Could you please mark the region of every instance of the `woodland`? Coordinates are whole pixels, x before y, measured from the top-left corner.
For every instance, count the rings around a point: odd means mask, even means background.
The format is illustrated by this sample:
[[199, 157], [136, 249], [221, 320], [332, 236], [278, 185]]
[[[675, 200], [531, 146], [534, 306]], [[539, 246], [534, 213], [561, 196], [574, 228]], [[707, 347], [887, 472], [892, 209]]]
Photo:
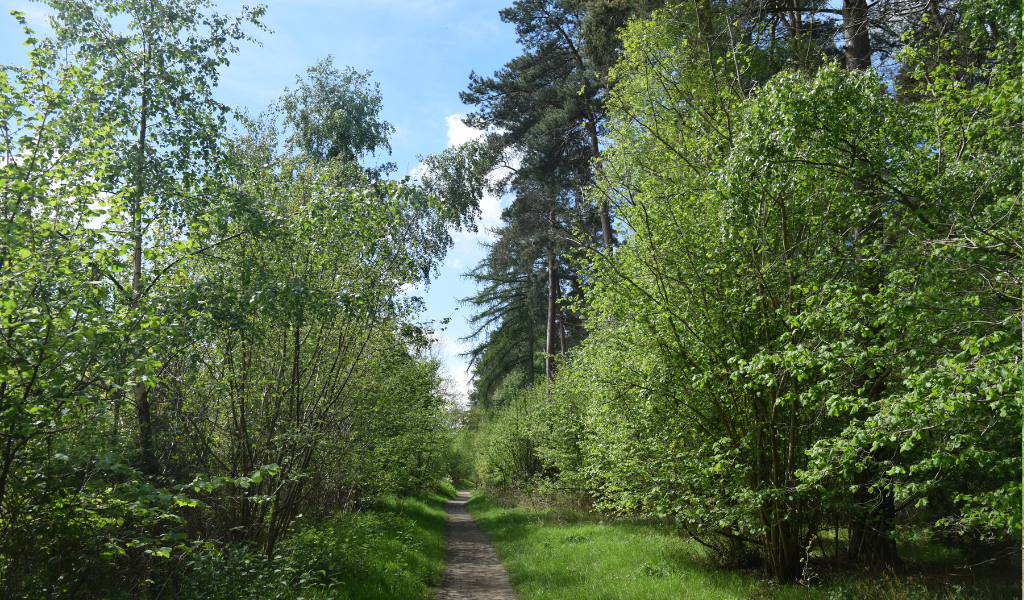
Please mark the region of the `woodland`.
[[[754, 569], [780, 585], [801, 580], [811, 559], [836, 572], [898, 572], [909, 567], [899, 547], [909, 539], [957, 549], [974, 564], [1021, 565], [1022, 228], [1021, 5], [1003, 0], [680, 0], [517, 0], [499, 16], [515, 29], [522, 52], [491, 76], [472, 73], [461, 97], [481, 138], [424, 158], [419, 177], [398, 177], [387, 157], [394, 128], [380, 117], [383, 98], [369, 74], [322, 59], [259, 115], [230, 109], [215, 98], [218, 77], [238, 48], [264, 28], [264, 5], [228, 18], [207, 0], [46, 0], [53, 35], [39, 38], [19, 12], [29, 62], [0, 70], [0, 598], [242, 598], [367, 597], [341, 590], [333, 564], [361, 577], [377, 563], [367, 545], [377, 538], [435, 554], [444, 542], [411, 542], [413, 523], [438, 518], [430, 493], [469, 480], [495, 496], [526, 497], [611, 518], [640, 519], [695, 542], [723, 569]], [[459, 230], [474, 231], [484, 193], [511, 197], [482, 262], [469, 271], [473, 384], [468, 405], [458, 403], [431, 348], [437, 336], [408, 288], [431, 282]], [[387, 564], [386, 582], [416, 567], [408, 556]]]
[[725, 566], [761, 568], [779, 583], [800, 580], [809, 556], [837, 571], [903, 569], [898, 543], [917, 539], [967, 549], [972, 564], [1002, 557], [1006, 573], [1020, 568], [1021, 529], [1021, 15], [1019, 2], [904, 0], [821, 2], [619, 0], [582, 2], [522, 0], [500, 13], [516, 29], [523, 52], [490, 77], [473, 75], [462, 100], [474, 108], [465, 123], [490, 132], [480, 146], [504, 175], [497, 184], [515, 195], [484, 261], [470, 273], [481, 291], [465, 301], [473, 309], [475, 388], [458, 444], [481, 486], [560, 501], [606, 514], [651, 518], [699, 542]]

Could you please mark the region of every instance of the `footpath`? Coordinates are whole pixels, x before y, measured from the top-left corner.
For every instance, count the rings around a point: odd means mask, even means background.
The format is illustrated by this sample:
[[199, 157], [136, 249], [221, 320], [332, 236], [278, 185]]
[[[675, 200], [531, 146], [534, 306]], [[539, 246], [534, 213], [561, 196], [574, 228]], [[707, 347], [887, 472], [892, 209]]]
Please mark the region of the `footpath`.
[[509, 582], [507, 573], [490, 542], [479, 529], [466, 509], [466, 503], [471, 498], [468, 490], [460, 490], [457, 498], [448, 502], [446, 507], [449, 517], [447, 528], [448, 562], [437, 591], [436, 600], [518, 600]]

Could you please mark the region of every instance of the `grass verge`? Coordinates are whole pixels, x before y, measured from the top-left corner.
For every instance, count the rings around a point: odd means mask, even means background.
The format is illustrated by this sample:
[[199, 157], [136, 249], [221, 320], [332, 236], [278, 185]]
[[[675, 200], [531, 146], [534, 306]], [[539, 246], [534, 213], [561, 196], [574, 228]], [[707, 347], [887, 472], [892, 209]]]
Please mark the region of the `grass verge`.
[[490, 539], [507, 568], [511, 582], [521, 600], [559, 600], [580, 598], [590, 600], [724, 600], [729, 599], [816, 600], [851, 599], [874, 600], [944, 600], [1014, 598], [1011, 588], [982, 581], [952, 583], [935, 577], [904, 576], [842, 577], [810, 588], [796, 585], [775, 586], [756, 571], [740, 571], [717, 568], [706, 556], [702, 548], [695, 542], [657, 531], [651, 526], [621, 522], [566, 522], [562, 515], [550, 509], [529, 509], [505, 506], [491, 501], [484, 495], [475, 495], [467, 506], [479, 526]]
[[455, 495], [453, 487], [418, 497], [382, 497], [358, 512], [341, 514], [317, 524], [305, 527], [282, 543], [273, 560], [269, 561], [255, 553], [237, 548], [198, 553], [189, 566], [189, 575], [178, 587], [178, 598], [197, 599], [246, 598], [296, 600], [330, 599], [345, 600], [417, 600], [430, 599], [443, 571], [446, 555], [446, 516], [443, 503]]

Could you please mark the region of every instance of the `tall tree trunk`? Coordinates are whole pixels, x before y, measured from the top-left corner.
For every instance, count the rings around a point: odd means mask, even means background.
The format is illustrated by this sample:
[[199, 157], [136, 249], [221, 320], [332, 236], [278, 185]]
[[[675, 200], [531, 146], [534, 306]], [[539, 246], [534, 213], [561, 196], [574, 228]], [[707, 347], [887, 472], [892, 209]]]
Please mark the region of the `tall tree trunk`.
[[868, 25], [868, 5], [867, 0], [843, 0], [842, 10], [844, 23], [843, 27], [845, 42], [845, 58], [846, 68], [850, 70], [864, 70], [871, 67], [871, 46]]
[[560, 345], [560, 354], [564, 357], [566, 350], [566, 332], [564, 322], [564, 314], [560, 314], [558, 322], [559, 327]]
[[560, 289], [557, 261], [555, 253], [556, 249], [554, 237], [555, 213], [553, 209], [549, 212], [550, 238], [548, 245], [548, 277], [549, 281], [548, 300], [548, 310], [546, 332], [545, 370], [546, 374], [546, 394], [550, 398], [550, 383], [553, 379], [554, 373], [554, 367], [553, 363], [555, 351], [555, 345], [557, 336], [556, 323], [557, 302]]
[[546, 370], [546, 376], [549, 382], [554, 378], [553, 362], [557, 335], [556, 322], [557, 300], [559, 283], [557, 262], [555, 256], [555, 244], [549, 242], [548, 263], [549, 286], [545, 366]]
[[[134, 190], [131, 209], [132, 213], [133, 263], [132, 289], [135, 296], [134, 301], [139, 305], [144, 290], [142, 281], [143, 227], [142, 202], [145, 191], [145, 172], [148, 108], [148, 67], [142, 78], [142, 91], [140, 111], [140, 124], [137, 151], [137, 163]], [[133, 386], [139, 428], [142, 471], [149, 475], [155, 475], [158, 469], [156, 463], [150, 402], [146, 385], [141, 381]]]
[[[603, 200], [600, 207], [600, 216], [601, 222], [603, 243], [607, 249], [612, 249], [614, 242], [614, 234], [611, 226], [609, 206], [607, 200]], [[588, 133], [592, 158], [596, 161], [600, 158], [599, 139], [595, 119], [592, 113], [590, 119], [585, 126]]]
[[529, 327], [528, 336], [528, 384], [532, 387], [534, 383], [535, 377], [534, 355], [535, 351], [534, 344], [534, 326], [535, 322], [533, 319], [532, 309], [531, 308], [529, 318], [530, 318], [528, 326]]

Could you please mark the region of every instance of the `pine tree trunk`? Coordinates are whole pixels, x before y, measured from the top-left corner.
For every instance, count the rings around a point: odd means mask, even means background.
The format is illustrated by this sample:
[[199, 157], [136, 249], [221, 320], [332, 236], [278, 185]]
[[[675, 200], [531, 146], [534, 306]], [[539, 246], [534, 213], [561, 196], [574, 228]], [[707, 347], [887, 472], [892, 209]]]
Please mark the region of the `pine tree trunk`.
[[534, 343], [534, 324], [533, 315], [531, 310], [529, 325], [528, 340], [528, 384], [532, 387], [535, 380], [534, 352], [535, 354]]
[[846, 68], [850, 70], [864, 70], [871, 67], [871, 46], [868, 25], [868, 7], [867, 0], [844, 0], [842, 10], [844, 22], [843, 27], [845, 42], [845, 58]]
[[[600, 216], [604, 246], [608, 249], [611, 249], [614, 243], [614, 234], [611, 226], [609, 206], [607, 201], [602, 201], [600, 209]], [[600, 158], [599, 139], [596, 124], [592, 115], [590, 120], [587, 122], [586, 127], [590, 141], [591, 155], [595, 162]]]
[[555, 244], [549, 242], [548, 263], [549, 286], [545, 366], [546, 366], [546, 377], [549, 382], [553, 379], [554, 373], [553, 361], [555, 353], [555, 345], [557, 336], [556, 325], [556, 315], [559, 284], [558, 269], [555, 254]]

